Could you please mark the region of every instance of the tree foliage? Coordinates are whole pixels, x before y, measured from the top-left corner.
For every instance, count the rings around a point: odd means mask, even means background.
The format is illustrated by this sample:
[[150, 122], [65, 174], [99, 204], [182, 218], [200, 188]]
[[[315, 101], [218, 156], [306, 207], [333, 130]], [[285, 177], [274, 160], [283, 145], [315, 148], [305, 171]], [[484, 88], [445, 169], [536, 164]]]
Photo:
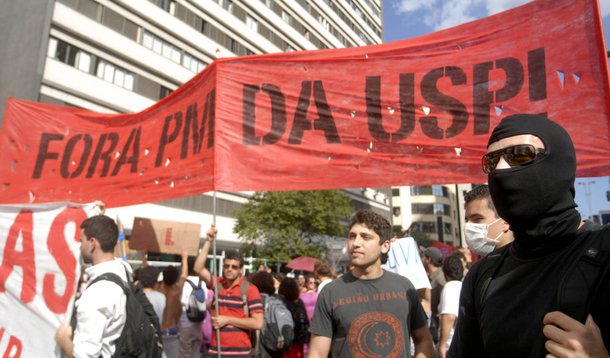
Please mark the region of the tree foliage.
[[318, 239], [322, 236], [344, 236], [346, 231], [344, 223], [349, 217], [354, 209], [350, 198], [343, 191], [290, 191], [286, 192], [256, 192], [236, 213], [237, 223], [233, 230], [245, 241], [242, 249], [256, 257], [270, 259], [276, 261], [288, 261], [292, 258], [299, 256], [310, 256], [320, 258], [326, 254], [327, 248], [324, 242], [320, 243]]

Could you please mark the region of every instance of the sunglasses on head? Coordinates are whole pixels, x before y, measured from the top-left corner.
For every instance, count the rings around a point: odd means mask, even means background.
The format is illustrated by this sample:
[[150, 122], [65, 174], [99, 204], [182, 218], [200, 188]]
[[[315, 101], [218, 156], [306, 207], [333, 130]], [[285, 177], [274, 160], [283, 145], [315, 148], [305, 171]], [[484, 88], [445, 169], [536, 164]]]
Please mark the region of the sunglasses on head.
[[487, 175], [495, 169], [501, 157], [512, 167], [527, 165], [531, 163], [546, 152], [543, 148], [537, 148], [533, 145], [529, 144], [522, 144], [511, 146], [485, 154], [482, 158], [482, 168]]

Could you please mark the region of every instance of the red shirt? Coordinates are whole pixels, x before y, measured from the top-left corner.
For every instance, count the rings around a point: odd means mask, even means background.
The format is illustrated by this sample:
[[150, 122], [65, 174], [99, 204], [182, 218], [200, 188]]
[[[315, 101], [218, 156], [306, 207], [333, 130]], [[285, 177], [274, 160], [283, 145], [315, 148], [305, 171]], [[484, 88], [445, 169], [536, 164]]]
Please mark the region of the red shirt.
[[[221, 356], [226, 357], [251, 357], [251, 344], [249, 336], [249, 331], [232, 325], [227, 325], [220, 329]], [[241, 293], [241, 286], [246, 277], [240, 278], [234, 286], [229, 289], [225, 287], [226, 281], [218, 277], [214, 277], [214, 281], [221, 284], [218, 296], [218, 306], [220, 315], [242, 318], [246, 318], [244, 310], [244, 304]], [[248, 285], [247, 298], [248, 309], [250, 313], [263, 313], [263, 303], [258, 289], [253, 285]], [[218, 355], [216, 330], [213, 330], [209, 354], [214, 356]], [[215, 307], [213, 312], [216, 312]]]

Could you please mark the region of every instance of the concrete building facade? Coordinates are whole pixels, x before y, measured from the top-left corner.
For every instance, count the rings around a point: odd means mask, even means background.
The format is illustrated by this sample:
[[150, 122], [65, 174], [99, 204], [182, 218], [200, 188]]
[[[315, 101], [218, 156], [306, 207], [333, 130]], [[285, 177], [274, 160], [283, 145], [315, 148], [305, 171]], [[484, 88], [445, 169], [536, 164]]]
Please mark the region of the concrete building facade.
[[[20, 0], [0, 2], [0, 44], [3, 49], [0, 59], [0, 112], [3, 116], [7, 98], [11, 97], [82, 108], [104, 113], [132, 113], [148, 108], [186, 82], [217, 58], [280, 52], [359, 46], [381, 43], [383, 31], [381, 0]], [[251, 193], [216, 192], [162, 202], [109, 209], [107, 215], [120, 217], [128, 232], [135, 217], [202, 223], [202, 236], [214, 220], [220, 232], [220, 248], [235, 248], [240, 244], [232, 230], [234, 223], [232, 212], [247, 200]], [[371, 208], [390, 217], [391, 198], [389, 188], [346, 189], [357, 207]]]

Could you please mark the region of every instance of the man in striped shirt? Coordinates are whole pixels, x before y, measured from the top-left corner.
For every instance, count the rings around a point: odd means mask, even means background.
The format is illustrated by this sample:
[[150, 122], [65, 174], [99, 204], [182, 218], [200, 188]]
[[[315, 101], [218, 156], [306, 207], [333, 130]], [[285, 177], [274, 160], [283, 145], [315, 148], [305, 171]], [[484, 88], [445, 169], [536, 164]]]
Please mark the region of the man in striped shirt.
[[[219, 350], [222, 357], [251, 357], [252, 347], [249, 336], [250, 331], [262, 329], [264, 324], [262, 299], [257, 288], [253, 285], [247, 286], [247, 296], [245, 301], [242, 297], [242, 287], [246, 278], [241, 275], [244, 263], [242, 255], [236, 251], [230, 251], [226, 253], [223, 264], [223, 277], [213, 276], [205, 266], [209, 251], [210, 245], [216, 237], [217, 229], [213, 226], [206, 232], [206, 241], [194, 264], [194, 269], [205, 283], [209, 289], [214, 289], [219, 284], [218, 301], [213, 304], [218, 305], [219, 313], [211, 318], [214, 329], [208, 354], [216, 356]], [[217, 330], [220, 330], [220, 343], [217, 339]]]

